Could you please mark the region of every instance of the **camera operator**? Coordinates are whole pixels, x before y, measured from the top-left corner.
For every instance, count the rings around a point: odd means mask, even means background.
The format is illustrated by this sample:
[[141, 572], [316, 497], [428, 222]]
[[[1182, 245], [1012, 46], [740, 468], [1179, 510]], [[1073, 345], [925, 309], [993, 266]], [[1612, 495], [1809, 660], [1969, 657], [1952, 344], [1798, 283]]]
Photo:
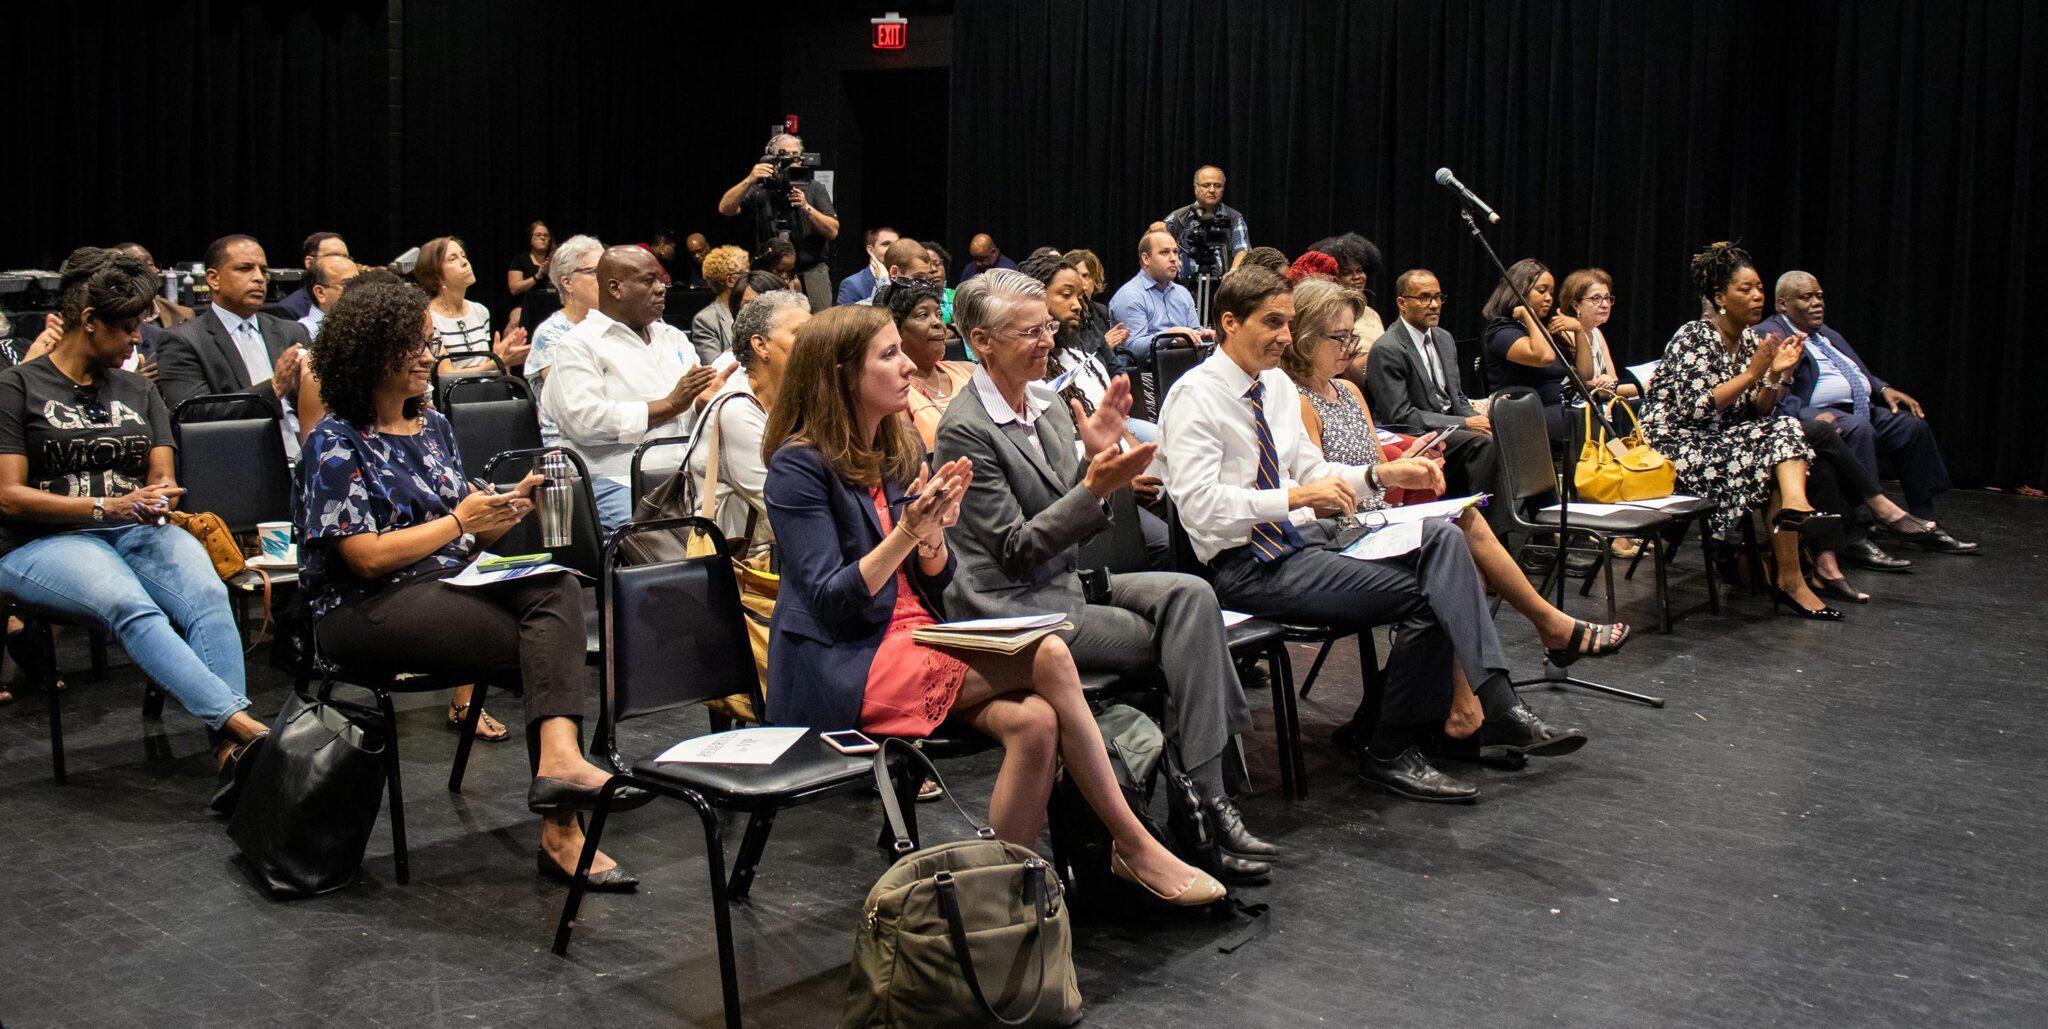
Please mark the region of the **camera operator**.
[[1237, 268], [1250, 248], [1247, 226], [1243, 214], [1221, 203], [1226, 181], [1223, 170], [1214, 166], [1202, 166], [1194, 175], [1195, 202], [1174, 211], [1164, 222], [1165, 228], [1179, 244], [1184, 255], [1178, 281], [1185, 285], [1191, 282], [1208, 263], [1208, 270], [1218, 276]]
[[800, 137], [784, 133], [772, 136], [761, 159], [742, 180], [726, 191], [717, 205], [721, 214], [731, 217], [751, 212], [755, 221], [754, 249], [758, 252], [768, 240], [779, 237], [788, 239], [796, 248], [796, 269], [815, 311], [831, 306], [833, 296], [827, 264], [831, 242], [841, 231], [829, 194], [812, 179], [812, 169], [807, 167]]

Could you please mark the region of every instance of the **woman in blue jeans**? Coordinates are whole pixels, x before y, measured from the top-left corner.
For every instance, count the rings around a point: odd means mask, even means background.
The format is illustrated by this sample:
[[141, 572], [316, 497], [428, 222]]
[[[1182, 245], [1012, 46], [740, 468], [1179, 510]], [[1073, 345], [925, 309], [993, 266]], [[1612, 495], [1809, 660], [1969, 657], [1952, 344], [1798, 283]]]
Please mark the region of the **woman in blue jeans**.
[[61, 267], [60, 305], [65, 332], [48, 356], [0, 372], [0, 593], [25, 603], [101, 623], [116, 636], [144, 674], [210, 727], [223, 777], [215, 807], [232, 804], [233, 769], [267, 729], [246, 712], [243, 653], [224, 587], [203, 546], [190, 533], [162, 521], [185, 491], [176, 485], [168, 409], [148, 378], [120, 369], [138, 341], [141, 322], [152, 311], [157, 281], [140, 261], [115, 251], [81, 247]]

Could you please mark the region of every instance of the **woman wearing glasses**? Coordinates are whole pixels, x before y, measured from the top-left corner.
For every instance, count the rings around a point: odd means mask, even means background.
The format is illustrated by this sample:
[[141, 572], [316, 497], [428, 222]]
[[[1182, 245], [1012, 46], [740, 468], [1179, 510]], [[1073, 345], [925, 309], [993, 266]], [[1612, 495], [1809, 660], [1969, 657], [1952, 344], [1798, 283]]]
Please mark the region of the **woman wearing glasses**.
[[[162, 521], [179, 503], [168, 409], [147, 378], [120, 369], [135, 347], [160, 284], [140, 261], [109, 249], [85, 248], [72, 252], [60, 269], [60, 305], [65, 329], [46, 357], [0, 372], [0, 594], [100, 624], [115, 635], [147, 677], [207, 724], [222, 774], [216, 810], [232, 805], [236, 765], [267, 729], [247, 713], [243, 653], [224, 587], [203, 546], [192, 534]], [[34, 656], [17, 647], [16, 660]]]
[[[1370, 468], [1386, 460], [1422, 459], [1443, 462], [1438, 447], [1417, 455], [1413, 437], [1396, 437], [1400, 442], [1383, 447], [1369, 409], [1356, 387], [1338, 377], [1358, 344], [1355, 328], [1359, 310], [1366, 306], [1363, 294], [1328, 279], [1308, 278], [1293, 288], [1294, 315], [1289, 325], [1292, 341], [1282, 353], [1282, 364], [1299, 392], [1304, 428], [1329, 461]], [[1490, 589], [1501, 596], [1535, 628], [1546, 649], [1601, 657], [1618, 651], [1632, 631], [1626, 624], [1598, 625], [1577, 622], [1547, 602], [1525, 576], [1476, 509], [1467, 509], [1458, 520], [1475, 564]], [[1390, 488], [1386, 501], [1389, 506], [1431, 498]], [[1371, 524], [1371, 512], [1362, 512], [1359, 520]]]
[[1627, 371], [1616, 363], [1602, 328], [1612, 317], [1616, 301], [1612, 277], [1601, 268], [1587, 268], [1568, 274], [1558, 292], [1558, 309], [1561, 316], [1577, 320], [1583, 327], [1589, 342], [1588, 358], [1592, 373], [1587, 378], [1587, 384], [1595, 390], [1609, 390], [1615, 395], [1630, 401], [1633, 408], [1641, 392], [1631, 376], [1624, 377]]

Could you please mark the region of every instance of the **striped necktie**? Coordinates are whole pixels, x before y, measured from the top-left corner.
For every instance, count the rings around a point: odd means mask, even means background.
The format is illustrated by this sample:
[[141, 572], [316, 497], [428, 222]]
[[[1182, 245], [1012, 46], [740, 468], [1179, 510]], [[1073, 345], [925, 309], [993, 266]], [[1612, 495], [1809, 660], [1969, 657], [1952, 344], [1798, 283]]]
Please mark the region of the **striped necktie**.
[[[1255, 488], [1265, 490], [1280, 488], [1281, 480], [1276, 448], [1263, 407], [1263, 381], [1254, 383], [1246, 395], [1251, 403], [1259, 454], [1258, 470]], [[1255, 558], [1262, 562], [1282, 558], [1303, 547], [1304, 542], [1289, 520], [1260, 523], [1251, 527], [1250, 541]]]

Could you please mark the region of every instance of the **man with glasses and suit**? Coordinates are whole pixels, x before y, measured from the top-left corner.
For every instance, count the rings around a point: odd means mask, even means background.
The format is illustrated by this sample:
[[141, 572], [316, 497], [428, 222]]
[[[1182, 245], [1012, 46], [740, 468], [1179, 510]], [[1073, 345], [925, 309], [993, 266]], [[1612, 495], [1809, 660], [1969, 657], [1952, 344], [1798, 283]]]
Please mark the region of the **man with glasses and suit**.
[[[1373, 412], [1380, 426], [1417, 435], [1444, 428], [1452, 430], [1444, 440], [1446, 487], [1452, 496], [1497, 491], [1498, 453], [1487, 416], [1478, 412], [1462, 391], [1455, 343], [1450, 333], [1439, 326], [1446, 299], [1433, 272], [1413, 268], [1396, 277], [1395, 290], [1400, 319], [1373, 343], [1368, 359], [1367, 376]], [[1485, 509], [1497, 534], [1509, 505], [1494, 504]]]
[[216, 239], [205, 252], [205, 274], [212, 298], [211, 308], [172, 330], [159, 345], [157, 386], [174, 413], [180, 404], [192, 397], [215, 394], [248, 394], [256, 397], [280, 417], [289, 458], [299, 452], [295, 407], [303, 347], [311, 341], [306, 328], [298, 322], [261, 312], [268, 286], [267, 263], [263, 247], [251, 236], [235, 234]]

